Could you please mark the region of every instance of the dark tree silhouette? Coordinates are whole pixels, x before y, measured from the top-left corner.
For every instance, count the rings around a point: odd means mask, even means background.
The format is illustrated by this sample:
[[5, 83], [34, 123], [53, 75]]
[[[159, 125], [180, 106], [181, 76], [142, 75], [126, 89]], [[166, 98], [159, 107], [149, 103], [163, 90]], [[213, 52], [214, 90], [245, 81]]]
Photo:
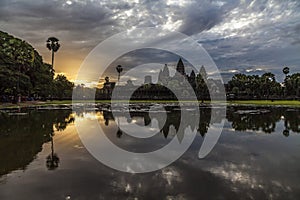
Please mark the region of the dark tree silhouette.
[[120, 78], [120, 74], [123, 70], [123, 69], [121, 65], [118, 65], [116, 68], [116, 69], [118, 73], [118, 82]]
[[108, 83], [109, 83], [109, 77], [107, 75], [105, 78], [105, 82]]
[[46, 161], [46, 166], [48, 170], [55, 170], [59, 165], [59, 160], [60, 162], [59, 158], [55, 152], [54, 154], [54, 146], [53, 139], [51, 136], [51, 154], [47, 156]]
[[[123, 69], [121, 65], [118, 65], [116, 68], [116, 69], [118, 73], [118, 83], [120, 78], [120, 74], [123, 70]], [[118, 120], [118, 126], [117, 137], [120, 138], [121, 138], [122, 134], [123, 134], [119, 127], [119, 117]]]
[[58, 43], [59, 41], [57, 38], [53, 37], [49, 37], [47, 41], [46, 46], [52, 53], [52, 68], [54, 68], [54, 53], [57, 52], [60, 47], [60, 44]]
[[288, 73], [289, 75], [289, 70], [291, 70], [287, 67], [284, 67], [283, 69], [283, 73], [287, 76]]
[[285, 73], [285, 80], [284, 81], [285, 85], [284, 92], [284, 96], [286, 96], [286, 87], [287, 75], [289, 74], [290, 70], [288, 67], [284, 67], [283, 70], [284, 75]]
[[289, 130], [285, 129], [283, 132], [283, 134], [286, 138], [287, 137], [289, 136]]
[[122, 138], [121, 137], [123, 133], [119, 127], [118, 130], [116, 134], [118, 138]]

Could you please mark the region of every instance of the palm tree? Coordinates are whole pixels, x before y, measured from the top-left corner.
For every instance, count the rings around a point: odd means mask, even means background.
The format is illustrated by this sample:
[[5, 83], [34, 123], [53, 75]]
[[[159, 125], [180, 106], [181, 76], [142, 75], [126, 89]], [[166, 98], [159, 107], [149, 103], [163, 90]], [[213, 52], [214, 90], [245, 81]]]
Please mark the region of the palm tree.
[[109, 77], [107, 75], [105, 78], [105, 83], [109, 83]]
[[[118, 73], [118, 83], [120, 78], [120, 74], [123, 70], [123, 69], [121, 65], [118, 65], [116, 68], [116, 69]], [[118, 125], [117, 123], [118, 127], [117, 136], [119, 138], [121, 138], [122, 134], [122, 132], [119, 126], [119, 117], [118, 120]]]
[[118, 83], [120, 78], [120, 74], [123, 70], [123, 69], [121, 65], [118, 65], [116, 68], [116, 69], [118, 73]]
[[118, 130], [116, 134], [117, 136], [117, 138], [121, 138], [121, 137], [123, 133], [119, 127]]
[[287, 76], [287, 73], [288, 75], [290, 71], [288, 70], [291, 70], [287, 67], [284, 67], [283, 69], [283, 73]]
[[290, 70], [288, 67], [284, 67], [283, 70], [284, 75], [285, 73], [284, 87], [284, 96], [286, 96], [286, 89], [287, 75], [289, 74]]
[[286, 137], [290, 136], [289, 135], [289, 131], [290, 130], [286, 129], [283, 131], [283, 135]]
[[52, 68], [54, 68], [53, 63], [54, 65], [54, 53], [57, 52], [60, 47], [60, 44], [58, 42], [59, 40], [57, 38], [53, 37], [49, 37], [47, 41], [46, 46], [51, 52], [52, 50]]
[[60, 160], [56, 153], [54, 153], [54, 147], [53, 136], [51, 136], [51, 154], [47, 156], [46, 161], [46, 166], [48, 170], [55, 170], [59, 165]]
[[267, 98], [265, 99], [268, 99], [270, 95], [273, 91], [272, 92], [274, 86], [275, 80], [275, 75], [270, 72], [266, 72], [268, 73], [264, 73], [261, 77], [262, 91], [263, 96]]

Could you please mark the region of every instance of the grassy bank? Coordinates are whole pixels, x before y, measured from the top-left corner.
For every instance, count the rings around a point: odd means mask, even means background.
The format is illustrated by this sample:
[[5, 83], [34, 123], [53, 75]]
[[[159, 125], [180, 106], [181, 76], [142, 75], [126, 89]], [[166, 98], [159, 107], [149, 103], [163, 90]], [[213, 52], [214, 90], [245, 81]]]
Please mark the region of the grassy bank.
[[[233, 101], [227, 101], [227, 105], [258, 105], [279, 106], [295, 106], [300, 107], [300, 101], [294, 100], [277, 100], [273, 101], [269, 100], [237, 100]], [[19, 104], [5, 103], [0, 103], [0, 109], [9, 108], [31, 107], [38, 106], [60, 105], [67, 104], [72, 104], [72, 100], [66, 100], [58, 101], [60, 100], [57, 100], [53, 101], [48, 101], [44, 102], [40, 101], [28, 102], [23, 102]], [[179, 101], [171, 100], [133, 100], [129, 102], [132, 103], [175, 103]], [[96, 103], [109, 103], [112, 101], [108, 100], [101, 100], [91, 101], [88, 100], [84, 101], [74, 101], [76, 102], [80, 102], [91, 103], [95, 102]], [[209, 104], [210, 102], [205, 100], [204, 104]], [[186, 102], [194, 102], [192, 101], [183, 101]], [[217, 104], [221, 102], [213, 102]]]
[[237, 101], [228, 101], [227, 103], [230, 105], [261, 105], [265, 105], [284, 106], [300, 106], [300, 101], [296, 100], [273, 100], [275, 101], [267, 100], [239, 100]]

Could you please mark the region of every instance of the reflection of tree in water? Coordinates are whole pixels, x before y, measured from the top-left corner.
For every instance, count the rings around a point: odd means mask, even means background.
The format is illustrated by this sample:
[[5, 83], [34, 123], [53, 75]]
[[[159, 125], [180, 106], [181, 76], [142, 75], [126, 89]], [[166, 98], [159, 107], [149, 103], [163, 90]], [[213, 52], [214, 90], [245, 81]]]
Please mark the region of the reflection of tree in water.
[[70, 115], [68, 116], [62, 115], [58, 115], [55, 120], [54, 123], [55, 128], [57, 131], [61, 131], [65, 130], [68, 125], [68, 124], [73, 123], [75, 119], [74, 117]]
[[300, 109], [287, 109], [284, 114], [285, 124], [285, 126], [286, 130], [290, 131], [291, 130], [294, 132], [300, 133]]
[[57, 154], [55, 153], [54, 152], [54, 146], [53, 139], [51, 136], [51, 154], [47, 156], [46, 161], [46, 166], [48, 169], [49, 170], [53, 170], [57, 168], [59, 164], [59, 158]]
[[278, 108], [274, 107], [270, 108], [270, 107], [265, 108], [261, 107], [238, 107], [229, 107], [227, 111], [227, 118], [229, 122], [232, 122], [232, 128], [239, 131], [251, 130], [256, 131], [262, 131], [265, 133], [270, 133], [274, 132], [276, 127], [276, 123], [280, 121], [280, 120], [284, 120], [285, 129], [283, 130], [282, 134], [287, 137], [291, 129], [294, 132], [300, 133], [300, 110], [298, 109]]
[[[103, 111], [103, 117], [105, 121], [105, 125], [108, 126], [109, 126], [109, 121], [113, 121], [115, 120], [113, 115], [112, 112], [107, 111]], [[118, 127], [118, 129], [116, 133], [116, 137], [119, 138], [121, 138], [123, 134], [122, 130]]]
[[202, 137], [204, 137], [204, 135], [208, 132], [209, 124], [210, 126], [211, 114], [211, 108], [209, 107], [202, 107], [198, 110], [200, 111], [200, 115], [199, 126], [198, 130]]
[[[58, 167], [59, 163], [60, 160], [58, 156], [55, 152], [54, 150], [53, 131], [51, 135], [50, 134], [51, 140], [51, 154], [47, 156], [46, 161], [46, 166], [48, 170], [54, 170]], [[58, 115], [56, 118], [54, 122], [54, 126], [57, 131], [62, 131], [66, 129], [67, 125], [73, 122], [74, 122], [75, 118], [69, 114], [69, 116], [67, 117], [63, 115]]]
[[116, 134], [118, 138], [122, 138], [121, 137], [123, 133], [119, 127], [117, 133], [118, 134]]
[[261, 108], [236, 107], [229, 107], [227, 111], [227, 118], [229, 122], [232, 122], [232, 128], [238, 131], [245, 131], [247, 130], [260, 131], [260, 130], [266, 133], [270, 133], [274, 132], [276, 127], [276, 123], [280, 120], [282, 115], [282, 111], [280, 110], [272, 109], [272, 110]]
[[105, 125], [108, 126], [109, 126], [109, 121], [114, 121], [114, 118], [112, 112], [108, 111], [103, 111], [103, 117], [105, 121]]
[[47, 142], [51, 141], [54, 132], [53, 127], [59, 130], [66, 128], [67, 124], [72, 122], [75, 119], [71, 117], [70, 118], [71, 110], [52, 110], [48, 111], [26, 111], [29, 112], [27, 115], [9, 115], [6, 113], [0, 113], [0, 155], [1, 159], [0, 166], [0, 176], [8, 173], [14, 170], [21, 169], [26, 169], [26, 166], [31, 162], [32, 162], [38, 152], [39, 153], [42, 149], [42, 145]]
[[285, 129], [283, 132], [283, 135], [287, 137], [289, 136], [289, 130]]

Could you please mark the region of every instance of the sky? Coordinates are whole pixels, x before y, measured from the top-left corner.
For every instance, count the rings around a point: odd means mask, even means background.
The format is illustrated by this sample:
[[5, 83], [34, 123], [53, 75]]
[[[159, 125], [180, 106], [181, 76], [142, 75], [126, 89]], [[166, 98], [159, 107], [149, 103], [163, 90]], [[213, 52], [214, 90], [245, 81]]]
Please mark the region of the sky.
[[[50, 53], [44, 45], [48, 37], [55, 36], [60, 40], [61, 47], [55, 56], [55, 72], [65, 74], [69, 79], [74, 80], [81, 64], [85, 58], [99, 43], [112, 36], [123, 31], [129, 31], [136, 28], [153, 27], [159, 27], [167, 30], [180, 32], [189, 36], [202, 45], [212, 58], [219, 69], [225, 82], [235, 73], [257, 74], [261, 75], [265, 72], [273, 72], [279, 81], [283, 80], [282, 68], [287, 65], [292, 73], [299, 72], [300, 66], [300, 0], [229, 0], [225, 1], [219, 0], [196, 0], [192, 1], [184, 0], [88, 0], [0, 0], [0, 30], [25, 40], [34, 46], [43, 57], [45, 61], [50, 63]], [[175, 62], [167, 59], [170, 63]]]

